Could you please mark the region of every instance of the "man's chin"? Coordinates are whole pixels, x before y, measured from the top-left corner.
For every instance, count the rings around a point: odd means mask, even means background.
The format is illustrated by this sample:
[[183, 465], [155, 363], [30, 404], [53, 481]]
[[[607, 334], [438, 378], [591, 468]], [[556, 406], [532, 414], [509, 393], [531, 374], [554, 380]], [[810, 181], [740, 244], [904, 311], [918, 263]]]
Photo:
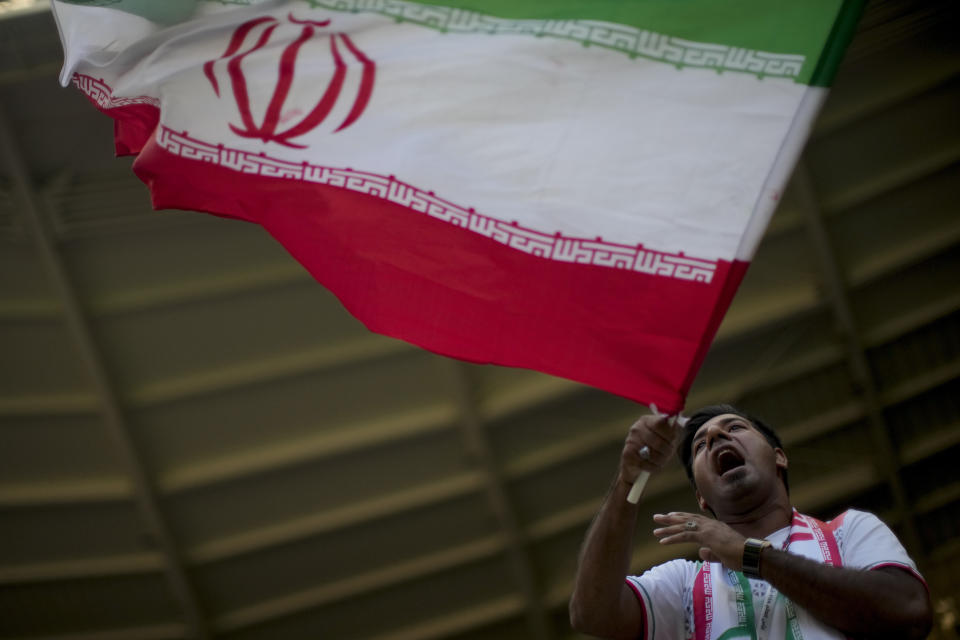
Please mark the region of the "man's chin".
[[717, 493], [732, 501], [736, 500], [754, 493], [757, 488], [752, 476], [746, 467], [737, 467], [718, 477], [716, 484]]
[[719, 476], [719, 484], [723, 485], [726, 484], [739, 484], [747, 481], [749, 475], [747, 467], [745, 465], [741, 465], [730, 470]]

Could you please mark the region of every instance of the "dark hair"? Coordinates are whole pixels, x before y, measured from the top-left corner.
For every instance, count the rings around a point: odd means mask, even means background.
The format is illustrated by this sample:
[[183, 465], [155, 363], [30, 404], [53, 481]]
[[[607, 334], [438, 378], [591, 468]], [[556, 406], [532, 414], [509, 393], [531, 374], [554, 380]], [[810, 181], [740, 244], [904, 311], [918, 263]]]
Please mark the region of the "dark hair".
[[[691, 448], [693, 439], [698, 429], [711, 419], [724, 414], [734, 414], [747, 420], [763, 435], [772, 448], [783, 448], [780, 438], [772, 428], [759, 419], [728, 404], [720, 404], [703, 407], [690, 416], [684, 428], [684, 437], [679, 450], [679, 456], [689, 479], [695, 485], [693, 477]], [[788, 472], [784, 468], [781, 472], [784, 486], [789, 496]]]

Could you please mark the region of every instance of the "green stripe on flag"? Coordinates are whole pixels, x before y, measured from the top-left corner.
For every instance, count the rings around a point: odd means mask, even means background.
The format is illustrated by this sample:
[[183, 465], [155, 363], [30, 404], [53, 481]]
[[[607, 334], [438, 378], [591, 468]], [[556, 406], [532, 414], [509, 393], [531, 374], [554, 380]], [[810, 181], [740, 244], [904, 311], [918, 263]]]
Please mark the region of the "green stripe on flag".
[[[690, 40], [771, 52], [797, 54], [815, 57], [823, 48], [826, 37], [844, 0], [804, 0], [800, 2], [769, 0], [742, 0], [728, 1], [706, 0], [549, 0], [420, 0], [420, 4], [464, 9], [504, 18], [525, 19], [564, 19], [597, 20], [627, 25]], [[365, 0], [357, 3], [371, 7], [382, 3]]]
[[[627, 2], [620, 0], [553, 0], [549, 3], [538, 0], [423, 0], [414, 3], [394, 0], [306, 0], [311, 6], [333, 10], [378, 13], [406, 21], [446, 30], [448, 24], [460, 19], [451, 11], [445, 15], [444, 10], [459, 10], [507, 20], [575, 20], [613, 23], [689, 41], [775, 54], [803, 56], [806, 60], [800, 73], [759, 73], [760, 76], [788, 75], [805, 84], [810, 84], [822, 52], [828, 43], [827, 39], [843, 6], [860, 0], [805, 0], [801, 2], [766, 2], [762, 0], [738, 0], [734, 2], [719, 2], [715, 0], [642, 0]], [[725, 68], [721, 65], [684, 64], [679, 66], [706, 66]], [[517, 29], [500, 31], [516, 33]]]
[[542, 37], [570, 40], [581, 44], [620, 52], [632, 58], [643, 58], [670, 64], [679, 68], [705, 68], [720, 72], [728, 71], [750, 73], [759, 77], [784, 77], [797, 80], [814, 65], [804, 56], [797, 54], [780, 54], [709, 42], [696, 42], [627, 24], [581, 18], [553, 18], [505, 17], [476, 12], [463, 8], [394, 0], [375, 2], [368, 0], [307, 0], [313, 7], [356, 13], [378, 13], [402, 23], [413, 24], [446, 33]]
[[866, 0], [846, 0], [836, 20], [821, 57], [818, 65], [814, 71], [810, 84], [818, 86], [830, 86], [836, 74], [848, 46], [853, 37], [861, 15], [866, 4]]
[[[192, 15], [200, 0], [165, 0], [161, 1], [153, 0], [60, 0], [72, 4], [97, 7], [107, 7], [120, 10], [137, 15], [162, 24], [171, 24], [185, 20]], [[248, 4], [244, 0], [243, 4]]]
[[[630, 56], [665, 61], [680, 67], [704, 67], [724, 71], [745, 71], [760, 76], [789, 77], [801, 83], [826, 86], [833, 77], [863, 7], [864, 0], [738, 0], [725, 2], [710, 0], [512, 0], [300, 0], [305, 5], [329, 10], [379, 14], [401, 21], [452, 33], [530, 34], [576, 40], [584, 44], [622, 51]], [[261, 0], [64, 0], [72, 4], [112, 7], [167, 24], [187, 18], [200, 2], [224, 5], [262, 5]], [[629, 30], [606, 39], [574, 35], [587, 29], [568, 29], [568, 34], [560, 35], [555, 21], [590, 21], [621, 25]], [[636, 45], [639, 32], [646, 37], [669, 36], [671, 42]], [[756, 62], [742, 69], [744, 56], [753, 57], [758, 53], [767, 63], [760, 71]], [[510, 21], [536, 21], [528, 25], [496, 23], [496, 19]], [[738, 59], [734, 64], [717, 62], [717, 58]], [[650, 54], [650, 50], [668, 51], [668, 55]], [[798, 67], [796, 56], [803, 56], [803, 67]], [[476, 20], [465, 19], [463, 12], [470, 12]], [[494, 21], [484, 26], [483, 17]]]

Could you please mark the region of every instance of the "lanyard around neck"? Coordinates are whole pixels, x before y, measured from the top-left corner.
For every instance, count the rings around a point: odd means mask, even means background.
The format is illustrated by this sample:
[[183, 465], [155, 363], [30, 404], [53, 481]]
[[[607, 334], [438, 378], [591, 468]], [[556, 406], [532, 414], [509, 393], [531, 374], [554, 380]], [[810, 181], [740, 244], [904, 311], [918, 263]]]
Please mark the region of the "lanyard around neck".
[[[785, 640], [802, 640], [802, 634], [800, 630], [796, 608], [790, 600], [782, 596], [776, 588], [768, 582], [768, 590], [761, 609], [760, 627], [756, 627], [756, 620], [749, 620], [752, 632], [750, 637], [755, 640], [766, 640], [769, 636], [772, 626], [773, 611], [778, 600], [782, 600], [784, 604], [786, 617], [785, 624]], [[784, 541], [781, 546], [782, 552], [787, 552], [793, 538], [794, 520], [801, 516], [794, 510], [791, 516], [791, 523]], [[741, 589], [746, 589], [752, 601], [752, 591], [749, 584], [749, 580], [740, 572], [735, 573]]]
[[[780, 594], [774, 586], [768, 583], [767, 593], [760, 610], [760, 627], [756, 623], [755, 610], [752, 591], [749, 581], [743, 573], [727, 569], [727, 574], [736, 592], [736, 602], [738, 625], [724, 632], [717, 640], [731, 640], [735, 638], [748, 638], [752, 640], [767, 640], [772, 626], [772, 614]], [[786, 640], [802, 640], [802, 636], [799, 632], [799, 626], [796, 622], [796, 610], [792, 603], [784, 598], [787, 616], [786, 625]], [[783, 543], [779, 548], [784, 552], [788, 551], [793, 535], [793, 513], [791, 517], [791, 523]], [[705, 570], [709, 571], [709, 565], [705, 565]]]

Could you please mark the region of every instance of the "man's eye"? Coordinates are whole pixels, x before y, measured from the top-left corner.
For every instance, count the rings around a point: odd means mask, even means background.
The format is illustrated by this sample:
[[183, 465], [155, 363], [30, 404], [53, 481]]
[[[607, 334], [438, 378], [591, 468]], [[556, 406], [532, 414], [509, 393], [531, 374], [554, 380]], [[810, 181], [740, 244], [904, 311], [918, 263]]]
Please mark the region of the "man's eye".
[[695, 452], [699, 452], [703, 447], [705, 445], [704, 441], [701, 440], [694, 444], [694, 450]]
[[730, 425], [730, 430], [741, 429], [743, 428], [743, 425], [735, 423], [735, 424]]

